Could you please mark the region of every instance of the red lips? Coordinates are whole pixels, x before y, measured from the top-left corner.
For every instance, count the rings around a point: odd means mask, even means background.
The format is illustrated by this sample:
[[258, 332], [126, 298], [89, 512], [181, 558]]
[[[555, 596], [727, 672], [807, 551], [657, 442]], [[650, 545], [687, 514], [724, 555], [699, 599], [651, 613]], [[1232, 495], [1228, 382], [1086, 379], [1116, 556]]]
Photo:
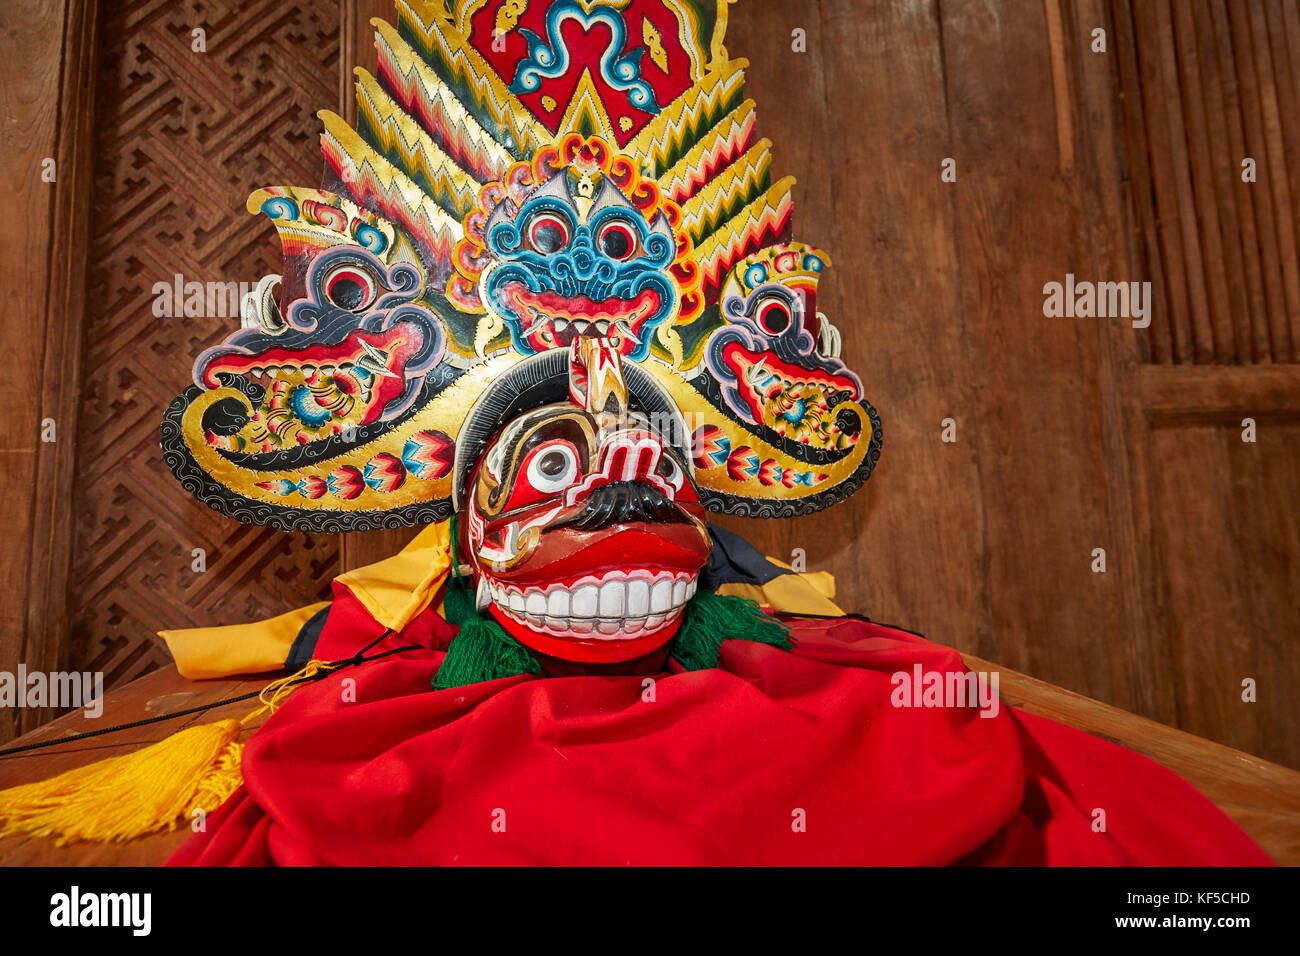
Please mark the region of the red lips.
[[563, 528], [544, 533], [521, 574], [498, 575], [503, 579], [518, 585], [560, 583], [567, 584], [583, 576], [611, 569], [632, 567], [669, 570], [696, 571], [708, 560], [711, 545], [706, 535], [694, 524], [651, 524], [638, 522], [586, 533]]

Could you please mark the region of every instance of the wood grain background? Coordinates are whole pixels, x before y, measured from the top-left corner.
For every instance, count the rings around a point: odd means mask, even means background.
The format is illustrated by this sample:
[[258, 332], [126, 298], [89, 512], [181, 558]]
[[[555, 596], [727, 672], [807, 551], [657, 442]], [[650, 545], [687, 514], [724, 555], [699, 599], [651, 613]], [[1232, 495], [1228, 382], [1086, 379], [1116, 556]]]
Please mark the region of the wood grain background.
[[[844, 333], [846, 357], [884, 417], [884, 453], [875, 477], [848, 503], [807, 519], [764, 522], [721, 519], [772, 554], [836, 573], [842, 605], [1067, 688], [1290, 766], [1299, 766], [1300, 606], [1300, 277], [1300, 6], [1292, 0], [946, 0], [877, 2], [744, 0], [733, 8], [727, 50], [752, 62], [747, 81], [779, 172], [796, 175], [796, 236], [832, 253], [819, 304]], [[378, 533], [333, 539], [247, 529], [216, 519], [183, 495], [162, 466], [153, 428], [195, 354], [235, 320], [154, 320], [151, 284], [172, 276], [251, 282], [276, 266], [272, 230], [242, 213], [245, 193], [265, 183], [317, 181], [316, 108], [351, 109], [350, 66], [374, 64], [368, 18], [390, 13], [388, 0], [68, 3], [13, 3], [2, 12], [6, 45], [23, 44], [22, 66], [4, 57], [5, 178], [26, 218], [0, 225], [9, 310], [3, 347], [34, 399], [2, 424], [4, 481], [22, 500], [0, 577], [16, 601], [5, 606], [0, 669], [43, 661], [103, 669], [120, 682], [164, 660], [152, 632], [161, 627], [252, 620], [316, 599], [335, 572], [391, 554], [409, 534]], [[1143, 331], [1119, 319], [1044, 318], [1043, 286], [1070, 273], [1081, 280], [1153, 282], [1153, 322]], [[70, 165], [54, 187], [39, 183], [39, 159], [58, 149]], [[39, 419], [58, 414], [60, 443], [39, 444]], [[189, 52], [189, 29], [207, 24], [208, 54]], [[208, 572], [191, 572], [191, 548], [207, 549]], [[940, 181], [940, 162], [955, 159], [957, 182]], [[940, 441], [943, 419], [955, 419], [957, 442]], [[1245, 417], [1256, 419], [1257, 442], [1241, 442]], [[1256, 182], [1241, 182], [1243, 158], [1256, 160]], [[792, 30], [806, 30], [807, 53], [791, 50]], [[1105, 548], [1107, 572], [1093, 573], [1093, 549]], [[0, 741], [21, 722], [0, 712]], [[1241, 700], [1244, 679], [1257, 682], [1257, 702]], [[1105, 30], [1106, 52], [1092, 52], [1094, 29]]]

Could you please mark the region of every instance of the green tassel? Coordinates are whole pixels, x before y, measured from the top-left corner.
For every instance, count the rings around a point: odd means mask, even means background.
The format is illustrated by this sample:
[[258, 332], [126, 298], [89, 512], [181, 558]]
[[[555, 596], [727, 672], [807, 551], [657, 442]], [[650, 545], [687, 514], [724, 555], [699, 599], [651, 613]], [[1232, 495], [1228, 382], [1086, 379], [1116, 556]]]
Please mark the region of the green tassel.
[[767, 644], [789, 651], [793, 645], [789, 626], [765, 614], [754, 600], [733, 596], [725, 596], [700, 590], [685, 607], [681, 628], [674, 642], [671, 653], [686, 670], [696, 670], [718, 667], [721, 643], [726, 639], [747, 640]]
[[541, 673], [540, 664], [520, 643], [513, 638], [495, 621], [478, 614], [473, 593], [461, 586], [452, 586], [446, 590], [444, 602], [448, 622], [460, 628], [449, 648], [445, 658], [432, 683], [434, 689], [438, 690], [528, 673], [537, 675]]
[[[453, 576], [443, 598], [447, 623], [460, 628], [431, 684], [436, 691], [527, 673], [541, 675], [540, 663], [496, 621], [479, 614], [474, 593], [466, 587], [461, 578]], [[455, 541], [456, 528], [453, 520], [451, 531], [453, 544], [452, 556], [453, 574], [456, 566]]]

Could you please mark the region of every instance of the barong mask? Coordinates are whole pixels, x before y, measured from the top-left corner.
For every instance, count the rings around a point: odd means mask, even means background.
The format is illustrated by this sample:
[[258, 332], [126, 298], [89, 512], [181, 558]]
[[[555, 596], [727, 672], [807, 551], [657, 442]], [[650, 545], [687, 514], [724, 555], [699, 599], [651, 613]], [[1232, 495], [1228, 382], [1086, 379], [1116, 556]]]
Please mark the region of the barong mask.
[[[573, 660], [626, 659], [662, 634], [664, 641], [708, 554], [703, 511], [763, 517], [803, 515], [839, 502], [865, 482], [881, 452], [880, 420], [840, 355], [840, 333], [815, 305], [827, 254], [790, 239], [792, 178], [772, 178], [770, 141], [755, 137], [755, 104], [742, 95], [745, 63], [724, 50], [727, 0], [452, 0], [397, 3], [397, 26], [375, 19], [379, 75], [358, 69], [356, 125], [324, 111], [322, 188], [271, 186], [252, 193], [247, 208], [270, 217], [284, 246], [284, 272], [266, 278], [244, 304], [241, 328], [197, 357], [192, 384], [168, 407], [162, 426], [164, 459], [184, 486], [208, 506], [244, 521], [303, 531], [338, 532], [433, 523], [460, 511], [458, 538], [492, 612], [519, 640]], [[588, 581], [599, 579], [593, 615]]]

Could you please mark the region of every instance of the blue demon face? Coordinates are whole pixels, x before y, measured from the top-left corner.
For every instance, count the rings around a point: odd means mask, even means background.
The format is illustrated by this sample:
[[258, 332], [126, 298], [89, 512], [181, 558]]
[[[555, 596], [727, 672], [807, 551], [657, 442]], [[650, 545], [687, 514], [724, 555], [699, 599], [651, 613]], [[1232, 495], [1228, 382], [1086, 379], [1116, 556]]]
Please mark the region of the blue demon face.
[[566, 169], [534, 191], [513, 216], [507, 202], [496, 206], [484, 230], [488, 252], [495, 260], [486, 271], [481, 285], [484, 304], [504, 321], [516, 349], [526, 354], [569, 345], [580, 336], [603, 338], [625, 356], [638, 361], [647, 357], [655, 331], [677, 314], [680, 293], [668, 270], [677, 253], [672, 229], [661, 212], [650, 223], [608, 178], [596, 185], [588, 178], [572, 185]]

